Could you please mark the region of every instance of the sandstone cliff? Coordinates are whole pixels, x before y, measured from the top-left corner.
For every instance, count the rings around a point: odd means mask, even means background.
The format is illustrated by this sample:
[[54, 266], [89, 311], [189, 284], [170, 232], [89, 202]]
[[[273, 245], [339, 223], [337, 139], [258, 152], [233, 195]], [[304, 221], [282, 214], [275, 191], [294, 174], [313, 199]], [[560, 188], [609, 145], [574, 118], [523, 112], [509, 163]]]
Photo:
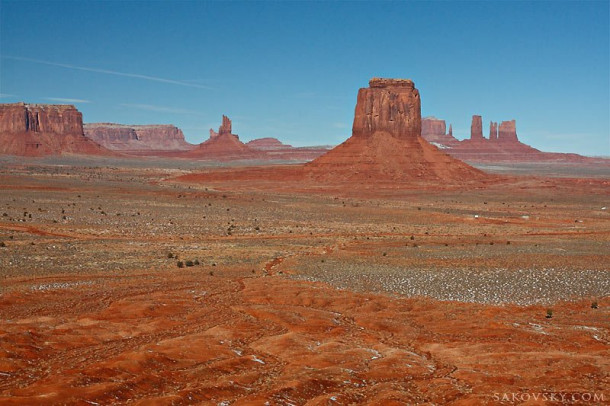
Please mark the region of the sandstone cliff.
[[261, 159], [267, 159], [265, 152], [253, 149], [241, 142], [237, 134], [232, 134], [232, 125], [231, 121], [227, 116], [223, 115], [222, 122], [218, 132], [210, 130], [210, 138], [189, 151], [184, 152], [181, 156], [199, 159], [218, 161], [246, 160]]
[[458, 183], [485, 178], [483, 173], [445, 154], [421, 138], [421, 105], [419, 92], [411, 80], [374, 78], [369, 83], [369, 88], [359, 89], [355, 111], [352, 134], [349, 139], [322, 156], [307, 164], [305, 168], [308, 176], [323, 182], [363, 182], [367, 183], [422, 182]]
[[500, 142], [515, 143], [519, 142], [516, 132], [516, 123], [515, 119], [510, 121], [504, 121], [500, 123], [498, 130], [498, 141]]
[[433, 135], [446, 135], [446, 125], [445, 120], [441, 120], [434, 117], [426, 117], [422, 119], [422, 130], [421, 132], [422, 136]]
[[108, 155], [110, 151], [84, 136], [82, 115], [73, 105], [52, 105], [17, 103], [11, 104], [0, 104], [0, 154], [31, 156], [71, 154], [85, 154]]
[[489, 140], [492, 141], [492, 142], [497, 140], [498, 138], [498, 127], [496, 122], [491, 122], [490, 120], [490, 131]]
[[84, 125], [84, 131], [86, 136], [99, 143], [109, 149], [126, 152], [181, 151], [192, 149], [194, 145], [187, 143], [181, 130], [173, 125], [127, 125], [108, 123], [89, 123]]
[[482, 117], [478, 115], [473, 115], [472, 117], [471, 130], [471, 135], [470, 139], [473, 140], [479, 141], [484, 139], [483, 135], [482, 126]]

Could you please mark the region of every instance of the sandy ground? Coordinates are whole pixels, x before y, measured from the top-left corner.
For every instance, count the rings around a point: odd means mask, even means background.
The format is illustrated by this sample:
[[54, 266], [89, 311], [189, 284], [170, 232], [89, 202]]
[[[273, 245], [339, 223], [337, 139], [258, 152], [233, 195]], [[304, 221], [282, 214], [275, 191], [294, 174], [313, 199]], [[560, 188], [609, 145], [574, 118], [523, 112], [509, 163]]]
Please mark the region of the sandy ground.
[[[440, 404], [560, 404], [561, 395], [577, 404], [603, 404], [610, 400], [610, 175], [588, 168], [569, 173], [572, 178], [504, 178], [483, 187], [367, 188], [356, 185], [308, 189], [299, 184], [271, 184], [259, 179], [227, 181], [228, 174], [179, 181], [178, 177], [200, 170], [187, 165], [111, 162], [73, 160], [2, 160], [0, 167], [0, 404], [211, 404], [215, 405]], [[544, 394], [547, 402], [533, 402], [535, 394]]]

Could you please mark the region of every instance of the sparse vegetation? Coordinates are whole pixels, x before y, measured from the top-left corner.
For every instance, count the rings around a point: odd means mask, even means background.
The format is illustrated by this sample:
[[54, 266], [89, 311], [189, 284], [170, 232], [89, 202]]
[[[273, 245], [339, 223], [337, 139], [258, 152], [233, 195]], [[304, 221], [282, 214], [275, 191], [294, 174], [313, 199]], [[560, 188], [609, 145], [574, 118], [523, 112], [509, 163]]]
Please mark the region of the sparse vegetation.
[[553, 317], [553, 310], [551, 309], [547, 309], [546, 314], [546, 318], [549, 319]]

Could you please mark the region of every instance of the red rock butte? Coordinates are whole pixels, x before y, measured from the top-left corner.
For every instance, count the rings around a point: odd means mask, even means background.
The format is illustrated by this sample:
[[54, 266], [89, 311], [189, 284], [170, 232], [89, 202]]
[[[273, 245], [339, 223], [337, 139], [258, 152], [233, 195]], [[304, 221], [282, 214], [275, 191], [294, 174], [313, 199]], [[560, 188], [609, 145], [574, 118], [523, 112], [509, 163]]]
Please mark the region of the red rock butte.
[[232, 122], [227, 116], [223, 115], [222, 119], [222, 123], [217, 132], [210, 128], [210, 138], [193, 149], [181, 155], [183, 157], [224, 161], [237, 160], [241, 160], [260, 159], [265, 157], [264, 152], [258, 151], [251, 148], [240, 141], [238, 135], [232, 133]]
[[70, 154], [112, 155], [113, 153], [88, 138], [84, 136], [82, 115], [73, 105], [28, 104], [21, 102], [10, 104], [0, 104], [0, 154], [27, 156], [36, 156]]
[[462, 183], [487, 177], [482, 172], [441, 152], [421, 137], [422, 124], [420, 95], [412, 80], [372, 78], [369, 83], [369, 87], [359, 89], [352, 132], [352, 136], [346, 141], [329, 152], [306, 165], [306, 170], [310, 176], [321, 181], [342, 181], [403, 182], [436, 181], [446, 183]]

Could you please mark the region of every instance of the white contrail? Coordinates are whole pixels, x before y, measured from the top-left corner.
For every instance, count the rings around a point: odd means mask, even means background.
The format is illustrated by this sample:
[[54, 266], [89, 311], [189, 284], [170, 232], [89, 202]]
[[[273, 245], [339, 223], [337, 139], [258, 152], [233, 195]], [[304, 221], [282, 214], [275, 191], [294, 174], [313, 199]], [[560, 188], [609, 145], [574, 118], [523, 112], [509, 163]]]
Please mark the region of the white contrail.
[[144, 104], [138, 104], [124, 103], [119, 106], [134, 108], [149, 111], [167, 113], [186, 114], [190, 114], [197, 115], [201, 114], [200, 112], [184, 109], [173, 108], [171, 107], [159, 106]]
[[121, 72], [103, 69], [78, 66], [67, 64], [45, 61], [34, 59], [14, 56], [2, 55], [1, 58], [47, 65], [91, 72], [134, 78], [171, 84], [194, 88], [207, 89], [211, 89], [210, 87], [169, 79], [145, 75]]
[[69, 98], [48, 97], [47, 97], [43, 99], [56, 102], [69, 103], [92, 103], [88, 100], [79, 99]]

